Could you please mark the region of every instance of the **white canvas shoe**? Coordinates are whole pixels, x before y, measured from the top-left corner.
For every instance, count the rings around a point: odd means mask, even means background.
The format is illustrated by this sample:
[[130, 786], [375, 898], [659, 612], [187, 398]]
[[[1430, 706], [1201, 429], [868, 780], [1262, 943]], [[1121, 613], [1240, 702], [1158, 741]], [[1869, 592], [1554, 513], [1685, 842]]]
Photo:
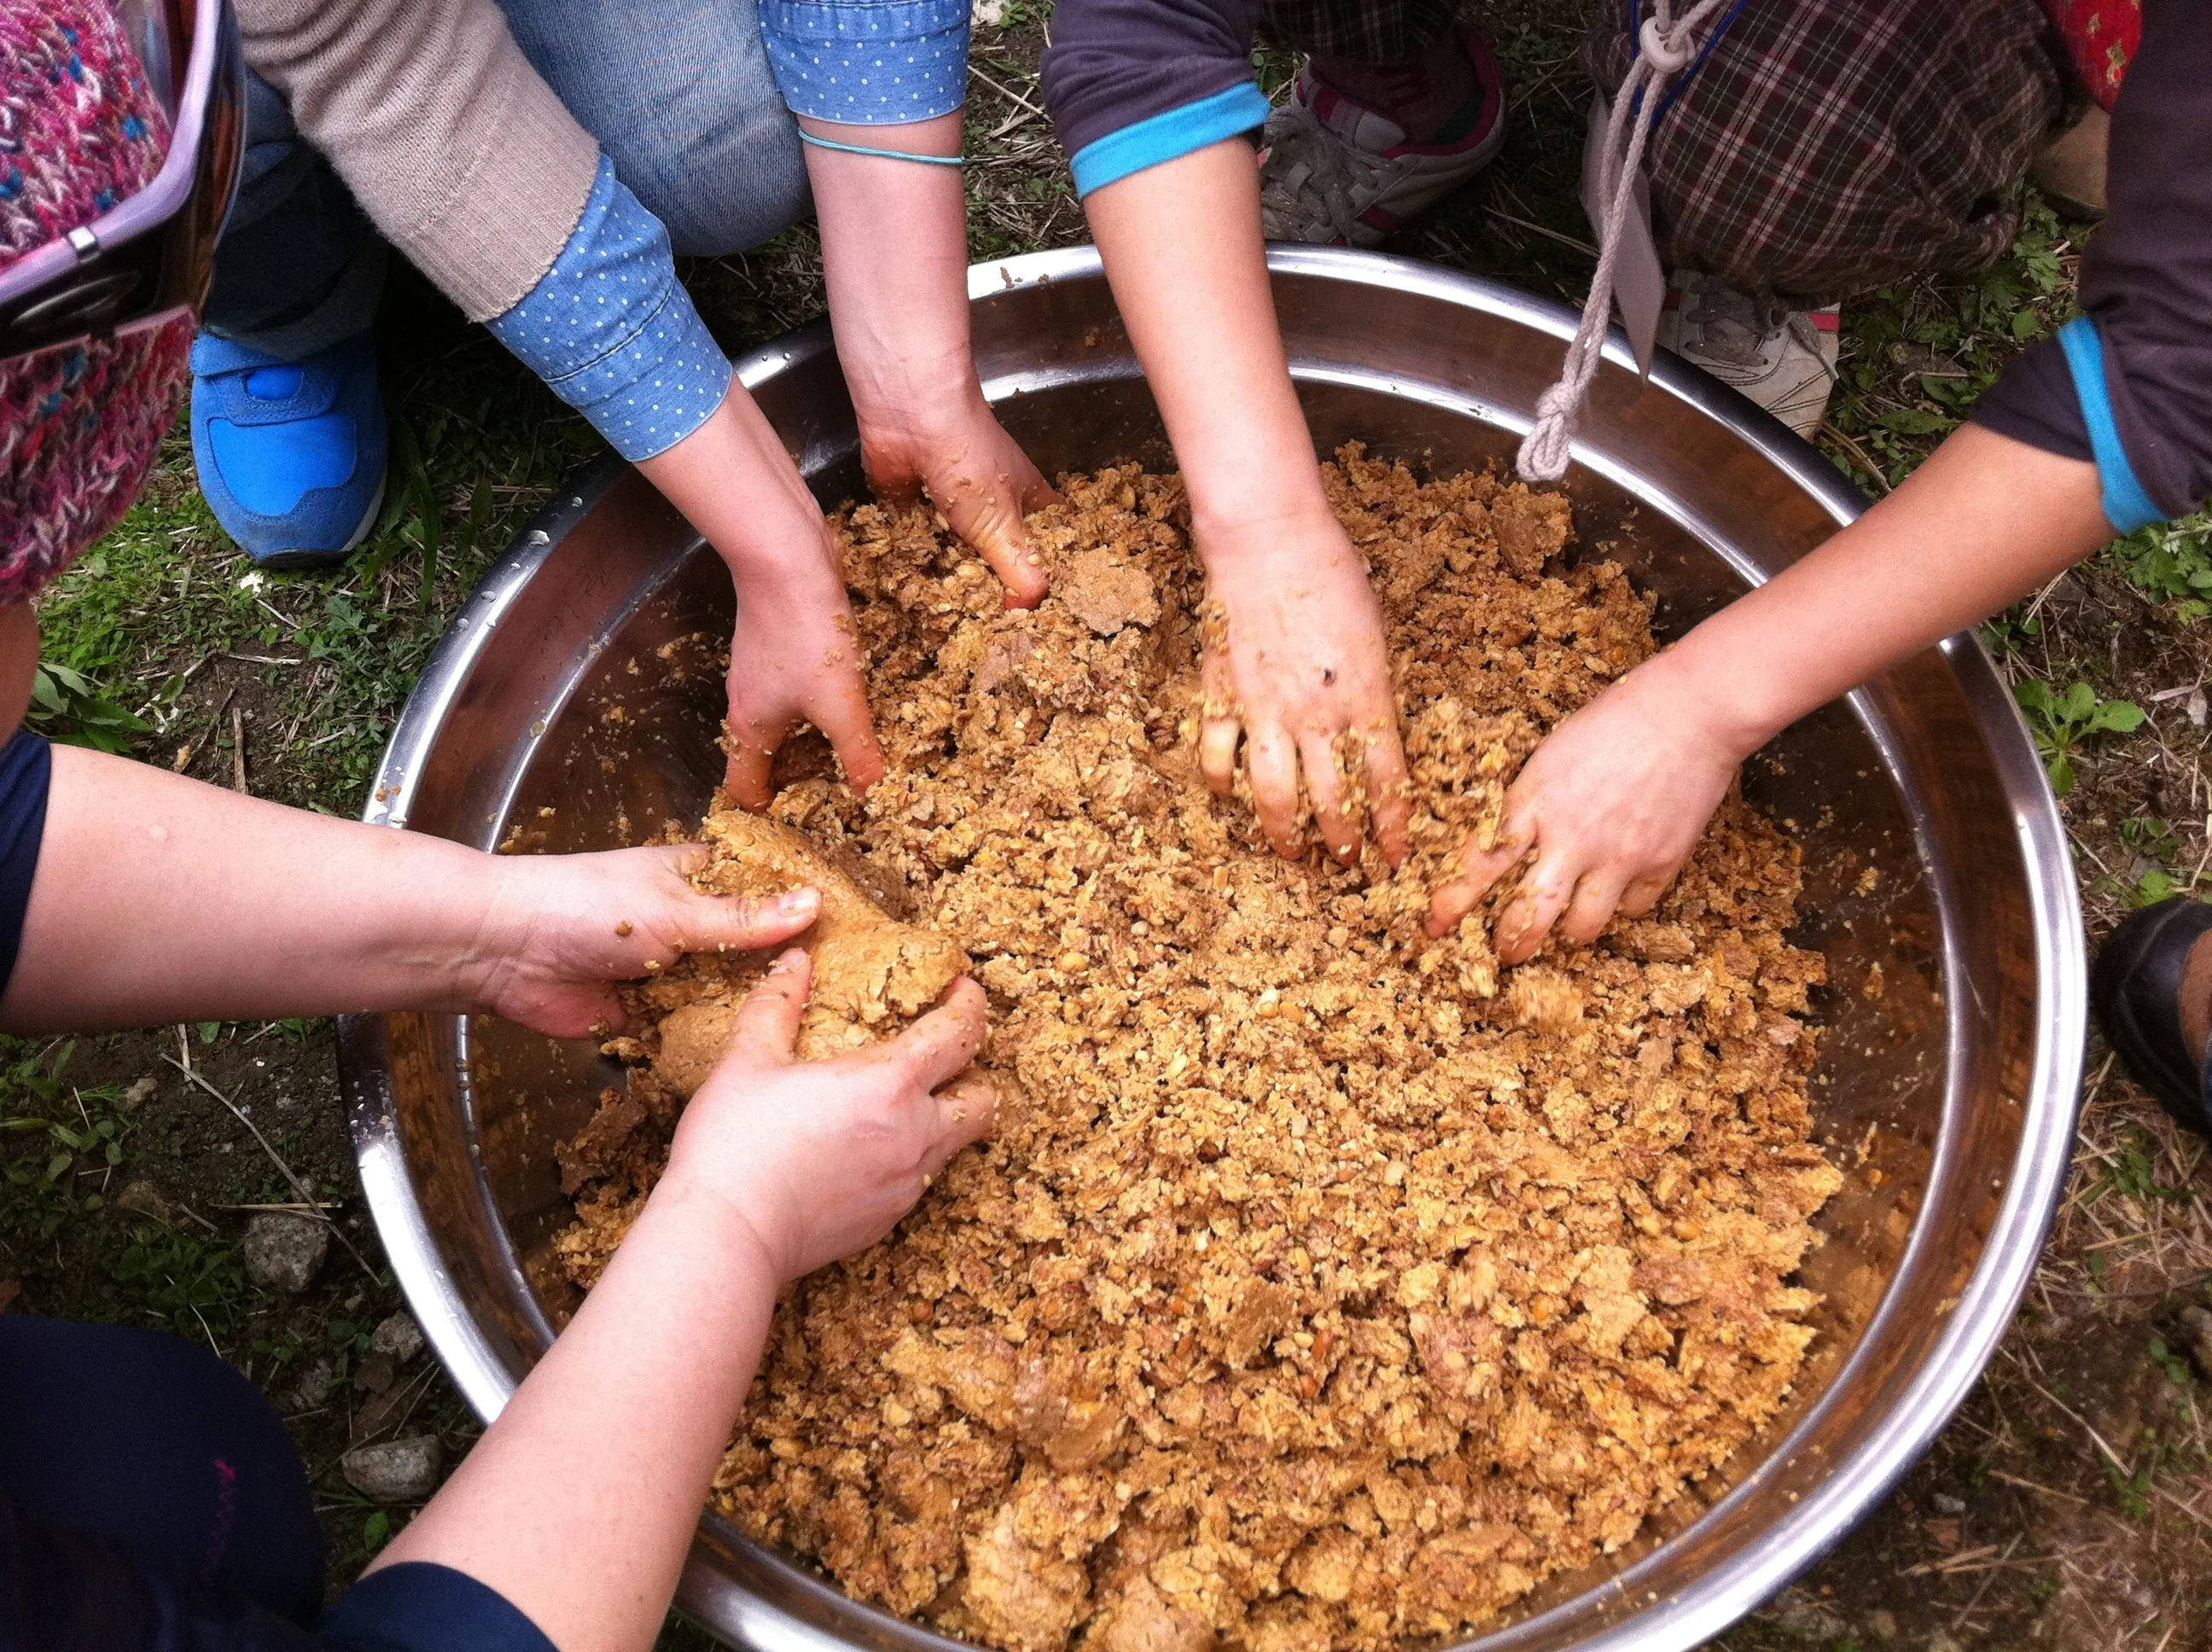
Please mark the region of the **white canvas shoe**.
[[1316, 79], [1310, 69], [1299, 74], [1287, 100], [1270, 114], [1261, 142], [1262, 220], [1268, 240], [1371, 246], [1468, 181], [1493, 159], [1504, 142], [1504, 84], [1495, 54], [1478, 31], [1462, 23], [1459, 33], [1484, 98], [1475, 130], [1449, 145], [1413, 145], [1395, 121]]
[[1838, 370], [1839, 308], [1792, 312], [1698, 273], [1683, 272], [1668, 297], [1656, 330], [1658, 343], [1746, 395], [1809, 440], [1820, 426]]

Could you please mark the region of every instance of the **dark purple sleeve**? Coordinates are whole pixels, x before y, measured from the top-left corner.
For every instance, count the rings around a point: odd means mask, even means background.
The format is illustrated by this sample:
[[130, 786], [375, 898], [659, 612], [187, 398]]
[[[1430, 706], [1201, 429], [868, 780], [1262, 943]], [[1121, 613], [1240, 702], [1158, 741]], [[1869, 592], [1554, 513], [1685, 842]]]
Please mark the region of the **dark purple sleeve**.
[[1204, 101], [1255, 78], [1250, 53], [1260, 11], [1259, 0], [1060, 0], [1053, 15], [1052, 43], [1041, 64], [1042, 90], [1065, 149], [1073, 157], [1116, 131]]
[[9, 1498], [0, 1495], [0, 1647], [16, 1652], [327, 1652], [308, 1632], [229, 1590], [208, 1586], [182, 1571], [93, 1535], [54, 1531], [21, 1518]]
[[[2169, 516], [2186, 515], [2212, 496], [2212, 4], [2206, 0], [2147, 0], [2141, 45], [2112, 113], [2106, 218], [2082, 260], [2080, 298], [2103, 337], [2107, 388], [2120, 440], [2145, 492]], [[2087, 461], [2094, 455], [2070, 372], [2057, 342], [2047, 339], [2016, 357], [1974, 410], [1974, 422], [2048, 452]]]
[[206, 1583], [186, 1570], [97, 1536], [51, 1529], [21, 1516], [10, 1499], [0, 1495], [0, 1648], [8, 1652], [556, 1652], [552, 1643], [527, 1617], [494, 1590], [458, 1570], [427, 1563], [402, 1563], [373, 1573], [353, 1586], [324, 1614], [313, 1634], [228, 1588]]
[[557, 1652], [552, 1642], [531, 1619], [493, 1588], [456, 1570], [430, 1562], [402, 1562], [370, 1573], [357, 1582], [325, 1612], [317, 1625], [318, 1638], [330, 1652]]

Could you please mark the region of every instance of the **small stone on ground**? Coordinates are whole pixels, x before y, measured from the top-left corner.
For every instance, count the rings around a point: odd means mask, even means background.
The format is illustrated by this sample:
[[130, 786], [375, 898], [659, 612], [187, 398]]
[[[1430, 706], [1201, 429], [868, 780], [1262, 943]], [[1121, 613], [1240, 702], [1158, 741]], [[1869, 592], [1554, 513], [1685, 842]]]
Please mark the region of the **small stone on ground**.
[[424, 1336], [410, 1314], [401, 1310], [390, 1315], [378, 1325], [371, 1336], [371, 1352], [388, 1356], [395, 1364], [405, 1364], [422, 1351], [424, 1345]]
[[439, 1441], [434, 1436], [418, 1436], [356, 1448], [343, 1454], [339, 1464], [346, 1481], [372, 1502], [386, 1504], [419, 1502], [428, 1497], [438, 1485], [442, 1456]]
[[129, 1183], [116, 1198], [117, 1207], [167, 1224], [173, 1221], [173, 1214], [167, 1201], [152, 1181], [140, 1178]]
[[336, 1374], [330, 1361], [319, 1358], [301, 1373], [295, 1389], [295, 1409], [305, 1412], [319, 1409], [327, 1401], [336, 1384]]
[[248, 1224], [244, 1244], [244, 1264], [249, 1280], [263, 1289], [283, 1294], [298, 1294], [308, 1289], [324, 1264], [329, 1248], [329, 1230], [325, 1224], [304, 1216], [285, 1212], [265, 1212], [256, 1214]]

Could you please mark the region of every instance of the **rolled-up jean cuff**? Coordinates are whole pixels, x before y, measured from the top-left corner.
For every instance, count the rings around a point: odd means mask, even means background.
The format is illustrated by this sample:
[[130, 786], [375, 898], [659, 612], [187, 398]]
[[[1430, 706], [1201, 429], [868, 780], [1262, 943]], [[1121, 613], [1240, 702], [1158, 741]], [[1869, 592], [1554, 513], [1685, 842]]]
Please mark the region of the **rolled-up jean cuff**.
[[703, 322], [687, 292], [672, 278], [665, 301], [641, 328], [617, 349], [572, 374], [546, 380], [557, 396], [583, 414], [623, 458], [634, 463], [654, 457], [690, 435], [718, 410], [728, 393], [734, 371]]
[[822, 3], [820, 0], [766, 0], [761, 9], [763, 39], [779, 88], [793, 113], [811, 118], [863, 125], [897, 125], [933, 118], [962, 107], [968, 80], [969, 10], [964, 0], [892, 0], [891, 3]]
[[488, 323], [495, 336], [633, 463], [654, 457], [691, 434], [724, 403], [733, 372], [678, 278], [665, 228], [622, 184], [603, 156], [597, 181], [568, 242], [538, 285], [513, 307]]

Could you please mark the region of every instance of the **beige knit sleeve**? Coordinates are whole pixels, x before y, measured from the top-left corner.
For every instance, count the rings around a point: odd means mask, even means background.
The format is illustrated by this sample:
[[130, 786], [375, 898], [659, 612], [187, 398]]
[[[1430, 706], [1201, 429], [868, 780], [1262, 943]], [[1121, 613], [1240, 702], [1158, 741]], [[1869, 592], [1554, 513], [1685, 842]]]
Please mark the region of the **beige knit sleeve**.
[[236, 0], [248, 64], [287, 97], [300, 132], [327, 157], [381, 232], [476, 321], [495, 318], [527, 294], [553, 263], [578, 222], [597, 173], [599, 147], [524, 57], [494, 0]]

